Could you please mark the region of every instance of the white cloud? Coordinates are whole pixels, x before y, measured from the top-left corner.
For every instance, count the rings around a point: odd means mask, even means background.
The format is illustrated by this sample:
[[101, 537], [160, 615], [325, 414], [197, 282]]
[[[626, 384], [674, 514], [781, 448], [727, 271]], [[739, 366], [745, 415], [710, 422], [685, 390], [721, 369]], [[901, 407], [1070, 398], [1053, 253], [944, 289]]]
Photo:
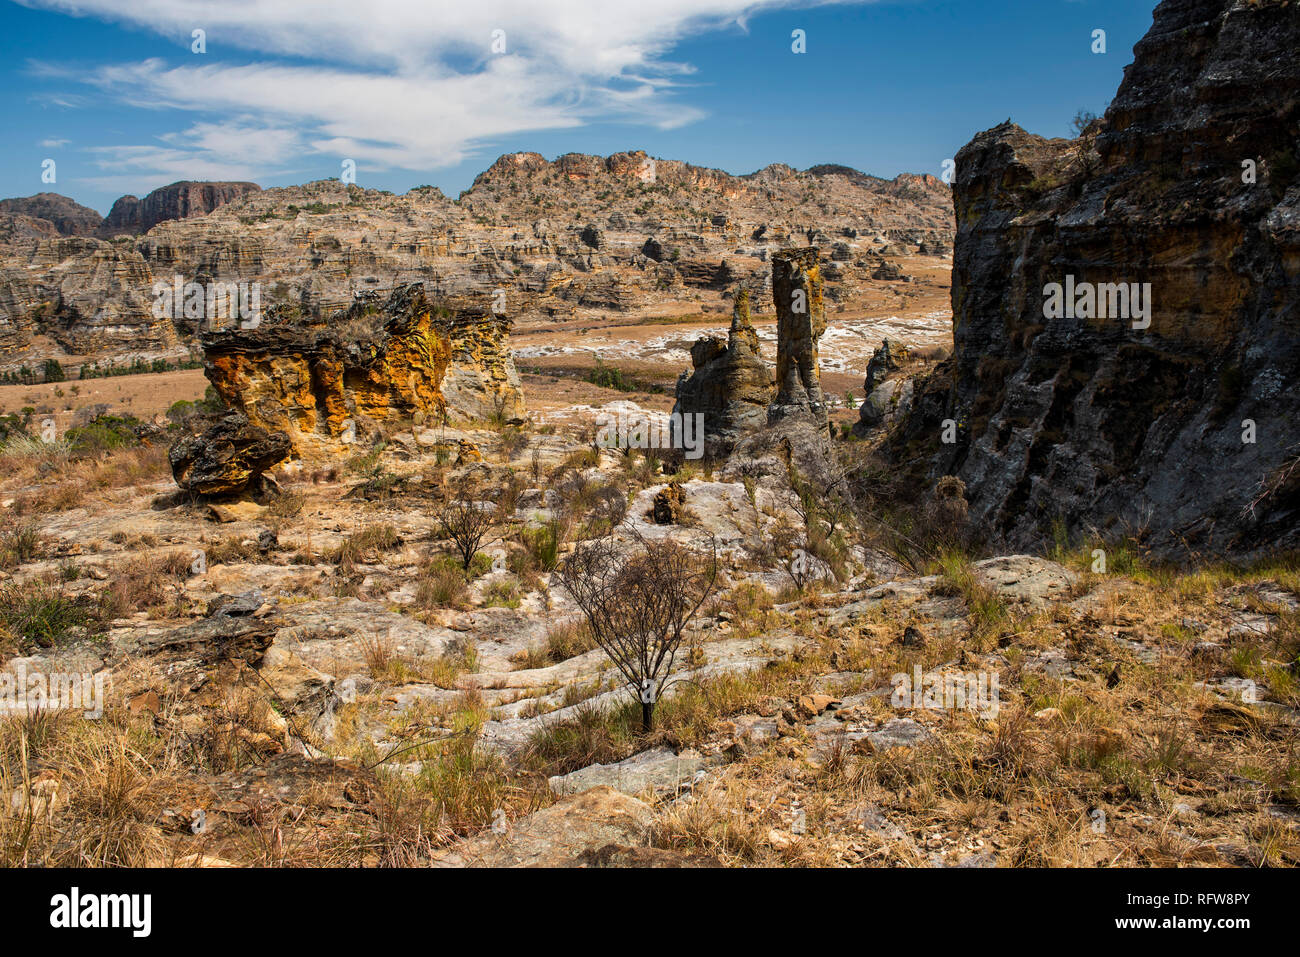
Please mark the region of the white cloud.
[[[694, 33], [734, 25], [758, 10], [840, 0], [455, 0], [245, 0], [19, 0], [27, 5], [128, 24], [161, 34], [177, 43], [176, 57], [102, 66], [78, 77], [111, 96], [142, 108], [173, 108], [205, 117], [187, 129], [163, 137], [163, 144], [105, 150], [96, 154], [106, 169], [154, 167], [159, 176], [213, 177], [196, 171], [238, 170], [240, 179], [264, 177], [312, 153], [352, 158], [363, 168], [431, 169], [459, 163], [480, 144], [511, 133], [572, 127], [596, 120], [619, 120], [668, 128], [698, 120], [704, 113], [681, 102], [679, 86], [692, 67], [666, 59], [674, 44]], [[205, 29], [207, 54], [187, 54], [192, 30]], [[493, 30], [505, 30], [506, 54], [491, 52]], [[59, 67], [39, 66], [46, 75], [70, 77]]]

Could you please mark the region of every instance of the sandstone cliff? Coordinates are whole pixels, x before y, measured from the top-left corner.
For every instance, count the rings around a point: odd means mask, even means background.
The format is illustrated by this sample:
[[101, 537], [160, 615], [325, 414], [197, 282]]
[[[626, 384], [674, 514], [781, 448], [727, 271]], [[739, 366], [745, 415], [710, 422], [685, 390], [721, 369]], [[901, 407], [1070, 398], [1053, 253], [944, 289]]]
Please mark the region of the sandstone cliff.
[[227, 405], [245, 414], [254, 427], [286, 432], [296, 451], [359, 442], [378, 427], [414, 421], [433, 423], [446, 417], [511, 420], [525, 411], [518, 376], [508, 349], [509, 318], [493, 314], [484, 304], [450, 300], [430, 302], [419, 283], [395, 289], [386, 301], [363, 301], [321, 323], [277, 324], [274, 316], [261, 326], [210, 331], [201, 335], [206, 374]]
[[[1300, 374], [1300, 75], [1300, 5], [1280, 0], [1164, 0], [1106, 116], [1074, 141], [1044, 140], [1008, 123], [979, 135], [958, 154], [955, 196], [958, 224], [953, 272], [954, 356], [916, 392], [916, 413], [894, 439], [901, 459], [964, 479], [973, 520], [1014, 545], [1042, 539], [1058, 521], [1073, 531], [1142, 532], [1156, 549], [1171, 554], [1199, 551], [1251, 553], [1300, 545], [1300, 425], [1292, 392]], [[1075, 299], [1062, 307], [1053, 284]]]
[[141, 235], [161, 222], [208, 214], [220, 206], [260, 189], [257, 184], [246, 182], [201, 182], [181, 181], [153, 190], [142, 199], [128, 195], [117, 199], [98, 231], [101, 235], [110, 236], [121, 234]]

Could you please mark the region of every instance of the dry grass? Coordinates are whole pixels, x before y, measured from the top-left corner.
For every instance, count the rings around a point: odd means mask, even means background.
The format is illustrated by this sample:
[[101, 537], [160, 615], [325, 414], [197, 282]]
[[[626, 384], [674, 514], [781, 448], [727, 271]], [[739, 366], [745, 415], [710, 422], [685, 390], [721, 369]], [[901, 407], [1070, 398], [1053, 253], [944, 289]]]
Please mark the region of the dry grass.
[[49, 449], [35, 449], [19, 454], [11, 452], [0, 455], [0, 459], [7, 468], [3, 489], [25, 488], [39, 482], [40, 492], [28, 491], [15, 495], [14, 514], [47, 514], [91, 505], [102, 500], [106, 493], [127, 489], [140, 493], [171, 476], [166, 447], [161, 445], [117, 449], [94, 458], [72, 458], [56, 446]]

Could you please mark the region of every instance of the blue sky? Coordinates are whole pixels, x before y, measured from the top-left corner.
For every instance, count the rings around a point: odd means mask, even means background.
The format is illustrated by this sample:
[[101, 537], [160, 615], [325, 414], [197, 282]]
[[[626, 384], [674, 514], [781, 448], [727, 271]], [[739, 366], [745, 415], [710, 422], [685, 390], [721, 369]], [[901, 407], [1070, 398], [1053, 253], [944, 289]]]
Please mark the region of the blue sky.
[[[777, 0], [228, 0], [0, 0], [0, 54], [6, 89], [0, 163], [0, 196], [58, 191], [104, 213], [119, 194], [144, 192], [179, 179], [247, 179], [272, 187], [339, 175], [343, 159], [355, 160], [359, 185], [398, 191], [431, 183], [454, 197], [502, 152], [607, 153], [632, 149], [743, 174], [777, 161], [800, 168], [836, 162], [889, 178], [902, 171], [934, 173], [975, 133], [1009, 117], [1032, 132], [1060, 137], [1079, 108], [1102, 113], [1132, 58], [1132, 47], [1150, 26], [1155, 0], [889, 0], [806, 3]], [[1106, 30], [1106, 54], [1092, 53], [1095, 29]], [[56, 183], [40, 180], [45, 159], [55, 160]], [[806, 53], [792, 52], [793, 30], [804, 30]], [[194, 29], [203, 29], [207, 52], [192, 52]]]

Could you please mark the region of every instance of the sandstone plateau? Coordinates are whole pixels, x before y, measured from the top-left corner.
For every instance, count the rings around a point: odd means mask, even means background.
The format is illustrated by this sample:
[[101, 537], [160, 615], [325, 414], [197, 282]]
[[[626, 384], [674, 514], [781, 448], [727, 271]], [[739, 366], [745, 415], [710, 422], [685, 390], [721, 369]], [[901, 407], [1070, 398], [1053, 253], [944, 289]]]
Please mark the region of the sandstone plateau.
[[[547, 319], [632, 311], [672, 299], [713, 298], [735, 285], [748, 286], [758, 302], [770, 299], [769, 256], [785, 246], [818, 243], [829, 251], [827, 298], [841, 302], [893, 256], [945, 251], [953, 236], [950, 189], [932, 176], [901, 175], [889, 182], [842, 167], [818, 167], [805, 173], [775, 165], [743, 177], [632, 152], [605, 157], [569, 154], [549, 162], [537, 153], [503, 155], [456, 201], [429, 186], [398, 195], [330, 181], [259, 191], [250, 184], [175, 183], [138, 201], [124, 196], [103, 226], [70, 237], [39, 220], [43, 211], [80, 224], [64, 197], [10, 200], [10, 221], [0, 223], [0, 364], [53, 356], [185, 356], [196, 343], [197, 322], [153, 316], [153, 282], [259, 282], [265, 305], [275, 303], [311, 318], [348, 308], [358, 295], [421, 281], [436, 295], [506, 297], [506, 309], [513, 317]], [[147, 231], [143, 235], [94, 238], [104, 233]]]

